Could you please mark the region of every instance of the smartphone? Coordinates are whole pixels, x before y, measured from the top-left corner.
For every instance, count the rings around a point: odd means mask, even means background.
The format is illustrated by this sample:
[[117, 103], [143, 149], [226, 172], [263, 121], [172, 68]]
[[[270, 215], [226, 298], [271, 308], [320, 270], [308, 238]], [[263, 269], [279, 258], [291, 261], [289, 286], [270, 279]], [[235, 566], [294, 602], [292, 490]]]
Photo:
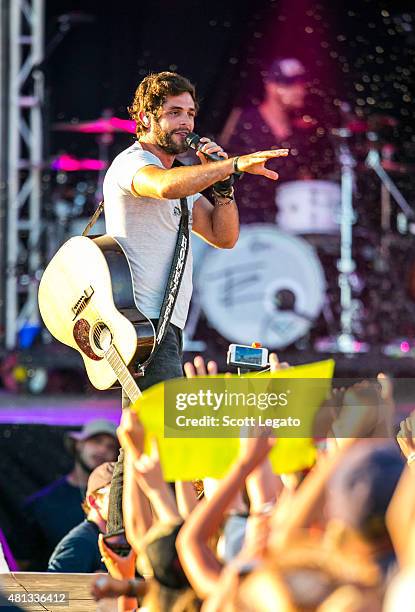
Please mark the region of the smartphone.
[[260, 348], [236, 344], [230, 344], [229, 347], [227, 357], [227, 364], [235, 366], [250, 369], [262, 369], [268, 365], [268, 349], [261, 347]]
[[124, 535], [111, 535], [103, 534], [103, 539], [106, 545], [114, 552], [118, 555], [122, 557], [128, 556], [131, 549], [131, 547]]

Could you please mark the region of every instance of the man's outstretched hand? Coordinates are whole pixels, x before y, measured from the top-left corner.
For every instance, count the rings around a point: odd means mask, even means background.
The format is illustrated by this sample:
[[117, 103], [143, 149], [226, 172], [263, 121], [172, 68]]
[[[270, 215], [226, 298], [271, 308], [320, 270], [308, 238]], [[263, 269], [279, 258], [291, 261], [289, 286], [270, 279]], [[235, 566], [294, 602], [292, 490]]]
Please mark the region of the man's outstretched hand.
[[238, 168], [241, 172], [245, 172], [250, 174], [261, 175], [272, 180], [277, 180], [279, 177], [278, 173], [265, 167], [265, 163], [273, 158], [286, 157], [289, 153], [289, 149], [275, 149], [277, 150], [272, 150], [257, 152], [239, 157], [237, 163]]

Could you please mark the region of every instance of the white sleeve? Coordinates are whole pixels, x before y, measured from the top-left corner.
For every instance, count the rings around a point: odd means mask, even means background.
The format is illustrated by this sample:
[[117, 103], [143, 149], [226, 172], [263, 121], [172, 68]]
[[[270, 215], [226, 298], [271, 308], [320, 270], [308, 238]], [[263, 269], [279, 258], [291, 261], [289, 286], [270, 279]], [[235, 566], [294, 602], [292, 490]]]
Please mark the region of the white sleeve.
[[138, 170], [149, 165], [154, 165], [163, 168], [161, 161], [153, 154], [147, 151], [139, 151], [135, 150], [126, 153], [114, 169], [116, 174], [117, 183], [121, 188], [129, 193], [132, 193], [132, 185], [133, 179]]

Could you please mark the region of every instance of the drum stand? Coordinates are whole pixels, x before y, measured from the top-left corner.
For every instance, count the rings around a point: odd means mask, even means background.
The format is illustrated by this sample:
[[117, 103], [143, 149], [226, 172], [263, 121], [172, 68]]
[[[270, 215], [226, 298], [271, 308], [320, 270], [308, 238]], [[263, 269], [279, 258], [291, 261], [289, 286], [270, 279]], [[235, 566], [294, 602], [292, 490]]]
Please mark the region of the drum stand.
[[415, 215], [414, 211], [410, 206], [407, 201], [393, 181], [383, 167], [381, 163], [379, 152], [375, 149], [371, 149], [368, 154], [366, 160], [366, 165], [375, 171], [385, 189], [394, 199], [404, 214], [409, 219], [414, 219]]
[[350, 133], [346, 129], [344, 134], [340, 133], [342, 140], [339, 146], [338, 156], [341, 168], [341, 211], [340, 234], [340, 258], [337, 262], [338, 276], [338, 283], [340, 290], [340, 306], [341, 310], [340, 321], [340, 335], [316, 342], [316, 349], [337, 353], [351, 354], [367, 352], [368, 346], [355, 338], [353, 334], [353, 320], [356, 310], [356, 306], [352, 298], [352, 291], [351, 276], [356, 267], [352, 255], [352, 229], [355, 217], [353, 207], [353, 194], [355, 179], [354, 168], [356, 164], [346, 140]]
[[[407, 220], [413, 220], [415, 216], [414, 212], [403, 195], [383, 167], [381, 162], [381, 158], [378, 150], [374, 148], [369, 151], [366, 160], [366, 165], [373, 170], [381, 181], [381, 227], [382, 231], [379, 268], [380, 272], [387, 273], [389, 265], [389, 252], [390, 242], [392, 238], [390, 220], [391, 212], [390, 200], [392, 196]], [[397, 339], [383, 346], [383, 353], [396, 356], [402, 356], [402, 339]]]

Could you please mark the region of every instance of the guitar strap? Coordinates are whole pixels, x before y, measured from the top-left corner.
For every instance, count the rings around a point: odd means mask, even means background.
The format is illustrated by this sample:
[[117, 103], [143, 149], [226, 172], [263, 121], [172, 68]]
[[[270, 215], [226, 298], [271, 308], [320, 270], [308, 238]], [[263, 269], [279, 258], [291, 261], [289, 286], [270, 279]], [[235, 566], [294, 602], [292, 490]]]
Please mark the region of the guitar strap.
[[[187, 198], [180, 198], [181, 214], [181, 218], [172, 262], [166, 287], [155, 336], [155, 346], [151, 354], [143, 364], [138, 364], [138, 369], [141, 376], [145, 376], [145, 370], [154, 358], [165, 337], [177, 299], [184, 273], [189, 249], [189, 212], [187, 202]], [[93, 215], [82, 233], [86, 237], [93, 226], [104, 209], [104, 201], [101, 201]]]

